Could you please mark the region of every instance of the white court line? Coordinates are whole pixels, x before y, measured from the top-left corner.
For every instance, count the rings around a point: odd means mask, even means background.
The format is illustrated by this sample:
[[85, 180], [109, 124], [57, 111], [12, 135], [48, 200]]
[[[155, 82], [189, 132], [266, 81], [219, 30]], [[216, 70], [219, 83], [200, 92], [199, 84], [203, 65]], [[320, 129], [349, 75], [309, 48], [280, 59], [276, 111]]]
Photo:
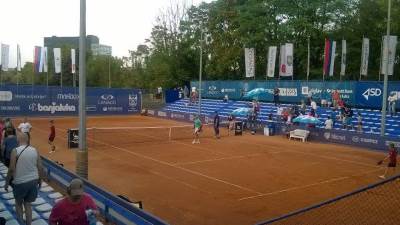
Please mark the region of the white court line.
[[238, 199], [238, 201], [248, 200], [251, 199], [268, 196], [291, 191], [303, 189], [314, 186], [322, 185], [323, 184], [330, 183], [347, 179], [354, 177], [376, 172], [382, 170], [382, 168], [378, 169], [372, 170], [366, 172], [355, 175], [349, 176], [340, 177], [327, 180], [319, 182], [306, 185], [302, 186], [294, 187], [277, 191], [251, 196]]
[[187, 169], [183, 167], [177, 166], [173, 164], [153, 158], [145, 155], [130, 151], [124, 148], [119, 147], [114, 145], [93, 140], [93, 141], [101, 144], [106, 145], [115, 149], [117, 149], [136, 156], [142, 158], [159, 163], [160, 164], [175, 168], [176, 169], [182, 170], [188, 173], [195, 175], [200, 176], [204, 178], [228, 185], [229, 186], [235, 187], [242, 190], [253, 193], [257, 194], [261, 194], [263, 193], [242, 186], [225, 181], [221, 179], [216, 178], [203, 174], [202, 173]]
[[257, 154], [253, 154], [245, 155], [235, 156], [220, 158], [204, 160], [195, 161], [182, 163], [175, 163], [174, 165], [182, 166], [183, 165], [189, 165], [203, 163], [207, 162], [211, 162], [225, 160], [236, 159], [252, 157], [260, 156], [261, 155], [265, 155], [265, 153], [255, 153]]

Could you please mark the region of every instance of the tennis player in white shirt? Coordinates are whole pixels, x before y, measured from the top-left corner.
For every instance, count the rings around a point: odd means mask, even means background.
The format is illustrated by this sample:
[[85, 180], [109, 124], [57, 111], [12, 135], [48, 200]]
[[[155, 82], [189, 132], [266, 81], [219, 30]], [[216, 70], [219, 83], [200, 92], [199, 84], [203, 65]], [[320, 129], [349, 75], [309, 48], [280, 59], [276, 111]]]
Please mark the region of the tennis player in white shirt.
[[28, 141], [30, 141], [30, 132], [32, 128], [31, 124], [28, 121], [27, 117], [25, 117], [22, 123], [19, 124], [18, 129], [23, 133], [27, 134], [28, 138]]

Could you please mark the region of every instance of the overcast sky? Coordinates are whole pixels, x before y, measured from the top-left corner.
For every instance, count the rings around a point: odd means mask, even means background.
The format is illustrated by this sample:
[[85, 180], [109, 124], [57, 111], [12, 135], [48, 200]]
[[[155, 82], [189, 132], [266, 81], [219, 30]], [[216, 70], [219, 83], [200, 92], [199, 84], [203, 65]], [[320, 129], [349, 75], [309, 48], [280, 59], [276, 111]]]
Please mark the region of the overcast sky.
[[[0, 16], [1, 29], [0, 36], [0, 42], [6, 44], [10, 44], [10, 67], [15, 67], [16, 61], [16, 44], [20, 44], [22, 55], [22, 61], [32, 61], [34, 46], [43, 46], [43, 37], [52, 36], [79, 36], [79, 8], [80, 0], [0, 0], [1, 11]], [[112, 46], [113, 56], [128, 56], [128, 50], [136, 49], [137, 45], [143, 43], [145, 39], [149, 37], [156, 17], [160, 11], [170, 5], [170, 2], [184, 1], [182, 0], [87, 0], [87, 34], [95, 35], [99, 37], [100, 43]], [[187, 2], [197, 5], [201, 2], [210, 2], [213, 0], [188, 0]]]

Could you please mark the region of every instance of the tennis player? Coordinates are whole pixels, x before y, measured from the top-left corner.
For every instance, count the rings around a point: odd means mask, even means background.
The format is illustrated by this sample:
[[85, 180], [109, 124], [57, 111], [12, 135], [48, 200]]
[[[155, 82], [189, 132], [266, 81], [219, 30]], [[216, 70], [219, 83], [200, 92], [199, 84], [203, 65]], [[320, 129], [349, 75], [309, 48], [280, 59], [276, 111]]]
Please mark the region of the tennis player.
[[395, 172], [396, 168], [397, 160], [397, 151], [395, 147], [394, 143], [390, 143], [389, 146], [389, 151], [388, 156], [387, 156], [382, 160], [378, 162], [378, 165], [382, 164], [386, 159], [389, 159], [389, 162], [386, 169], [384, 174], [380, 176], [379, 177], [379, 178], [384, 179], [386, 178], [386, 173], [387, 175], [388, 170], [390, 167], [393, 168], [393, 172]]
[[202, 123], [198, 115], [196, 117], [195, 115], [194, 124], [194, 139], [192, 143], [193, 144], [200, 144], [200, 142], [199, 138], [202, 127]]
[[49, 121], [50, 125], [50, 132], [49, 136], [48, 141], [49, 144], [51, 149], [49, 153], [54, 153], [56, 148], [54, 144], [55, 134], [55, 130], [54, 121], [52, 120]]

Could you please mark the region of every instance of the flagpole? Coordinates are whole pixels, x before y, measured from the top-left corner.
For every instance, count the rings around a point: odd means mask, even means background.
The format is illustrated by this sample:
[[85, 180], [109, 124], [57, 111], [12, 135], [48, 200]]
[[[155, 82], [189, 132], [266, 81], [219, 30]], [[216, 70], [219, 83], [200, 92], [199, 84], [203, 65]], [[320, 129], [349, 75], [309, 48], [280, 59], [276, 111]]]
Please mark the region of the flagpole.
[[108, 77], [109, 81], [108, 84], [108, 88], [111, 88], [111, 74], [110, 76], [111, 72], [111, 66], [110, 59], [111, 61], [111, 56], [109, 56], [108, 61]]
[[380, 59], [380, 69], [379, 67], [378, 78], [379, 76], [378, 80], [381, 81], [381, 77], [382, 65], [382, 60], [383, 46], [383, 42], [384, 40], [382, 36], [381, 40], [381, 44]]
[[387, 57], [386, 60], [386, 70], [384, 76], [384, 81], [382, 105], [381, 118], [381, 133], [380, 131], [381, 137], [385, 135], [386, 121], [386, 117], [387, 97], [388, 78], [389, 70], [389, 58], [390, 38], [390, 27], [391, 7], [391, 0], [388, 0], [388, 6], [387, 25], [387, 35], [386, 40], [387, 41], [386, 48], [387, 46], [385, 53]]
[[364, 55], [364, 36], [363, 34], [362, 45], [361, 57], [360, 70], [359, 81], [361, 81], [361, 76], [363, 64], [364, 60], [363, 61]]
[[309, 80], [310, 68], [310, 36], [308, 36], [308, 48], [307, 63], [307, 84]]
[[61, 63], [61, 67], [60, 80], [60, 87], [63, 88], [63, 74], [62, 65]]

